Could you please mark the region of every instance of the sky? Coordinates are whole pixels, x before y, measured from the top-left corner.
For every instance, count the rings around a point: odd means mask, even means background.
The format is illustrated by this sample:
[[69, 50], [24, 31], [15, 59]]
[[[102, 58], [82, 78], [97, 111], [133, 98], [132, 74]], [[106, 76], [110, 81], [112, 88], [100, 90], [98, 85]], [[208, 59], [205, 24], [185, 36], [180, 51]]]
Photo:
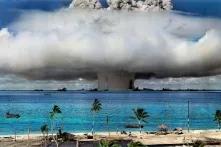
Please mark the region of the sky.
[[[34, 10], [47, 11], [49, 12], [56, 11], [61, 8], [68, 7], [71, 1], [72, 0], [0, 0], [0, 28], [4, 28], [16, 22], [23, 15], [33, 11]], [[25, 78], [14, 76], [16, 75], [10, 75], [0, 74], [0, 89], [6, 90], [8, 89], [12, 90], [13, 89], [56, 89], [66, 87], [69, 89], [85, 89], [96, 88], [98, 82], [94, 81], [88, 81], [80, 79], [76, 80], [63, 81], [47, 80], [42, 81], [40, 80], [29, 80]], [[161, 79], [139, 80], [135, 81], [135, 85], [141, 88], [147, 88], [160, 89], [164, 88], [179, 89], [186, 89], [190, 88], [195, 89], [221, 89], [221, 75], [204, 77], [180, 78], [167, 78]], [[221, 0], [173, 0], [173, 10], [187, 13], [201, 17], [221, 19]]]
[[[68, 7], [68, 6], [71, 2], [71, 0], [0, 0], [0, 27], [6, 26], [14, 21], [16, 21], [22, 13], [27, 13], [32, 10], [33, 10], [54, 11], [60, 8], [64, 7]], [[173, 9], [177, 11], [180, 11], [208, 17], [221, 17], [221, 1], [219, 0], [173, 0]]]
[[221, 1], [219, 0], [173, 0], [174, 11], [175, 10], [176, 10], [180, 11], [194, 14], [208, 17], [221, 17]]

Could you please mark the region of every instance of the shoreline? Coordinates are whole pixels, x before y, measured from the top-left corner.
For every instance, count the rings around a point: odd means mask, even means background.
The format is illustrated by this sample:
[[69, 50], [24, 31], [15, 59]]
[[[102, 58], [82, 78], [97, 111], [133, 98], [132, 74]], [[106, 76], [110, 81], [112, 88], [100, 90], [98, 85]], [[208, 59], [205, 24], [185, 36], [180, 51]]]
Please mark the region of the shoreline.
[[[145, 145], [150, 146], [175, 145], [179, 146], [184, 145], [191, 144], [199, 140], [204, 142], [210, 144], [210, 145], [215, 143], [219, 145], [221, 145], [221, 132], [216, 129], [211, 129], [213, 130], [193, 130], [188, 133], [188, 131], [184, 130], [182, 134], [176, 134], [171, 132], [167, 134], [155, 134], [142, 132], [141, 134], [137, 131], [131, 132], [131, 134], [123, 134], [115, 132], [110, 132], [110, 137], [108, 132], [95, 132], [94, 138], [90, 138], [90, 139], [85, 136], [83, 132], [75, 133], [70, 133], [74, 135], [73, 137], [74, 141], [68, 141], [66, 142], [70, 144], [74, 144], [77, 142], [85, 144], [93, 144], [97, 143], [101, 140], [103, 139], [112, 140], [117, 140], [121, 142], [136, 142], [138, 141]], [[30, 143], [36, 145], [40, 147], [44, 139], [42, 134], [38, 133], [31, 133], [28, 138], [28, 134], [21, 135], [17, 135], [16, 138], [16, 142], [14, 139], [14, 134], [4, 135], [0, 135], [0, 146], [2, 145], [6, 147], [7, 147], [7, 145], [11, 143], [16, 145], [21, 144], [23, 144], [21, 147]], [[91, 136], [91, 132], [87, 134]], [[49, 132], [49, 136], [51, 135]]]
[[[122, 135], [126, 136], [130, 134], [128, 133], [131, 132], [131, 134], [134, 134], [138, 136], [140, 135], [139, 131], [124, 131], [128, 134], [121, 134], [121, 132], [111, 131], [109, 132], [105, 131], [101, 131], [99, 132], [95, 132], [95, 135], [102, 136], [108, 136], [110, 132], [111, 137], [113, 135], [123, 136]], [[210, 129], [206, 130], [190, 130], [188, 133], [188, 130], [182, 130], [183, 134], [192, 134], [209, 133], [221, 133], [221, 129], [220, 131], [217, 129]], [[78, 136], [84, 136], [85, 134], [90, 135], [91, 135], [91, 132], [68, 132], [68, 133]], [[37, 133], [31, 133], [30, 132], [29, 137], [33, 138], [38, 137], [43, 137], [43, 134], [38, 132], [39, 133], [35, 132]], [[14, 138], [15, 134], [7, 134], [5, 135], [0, 135], [0, 138]], [[24, 134], [16, 134], [16, 138], [24, 138], [28, 137], [28, 133]], [[148, 131], [142, 131], [142, 134], [151, 135], [146, 132]], [[48, 135], [51, 135], [50, 130]], [[152, 132], [158, 132], [156, 131], [149, 131]], [[168, 133], [171, 134], [173, 133]], [[64, 132], [66, 132], [65, 130]]]

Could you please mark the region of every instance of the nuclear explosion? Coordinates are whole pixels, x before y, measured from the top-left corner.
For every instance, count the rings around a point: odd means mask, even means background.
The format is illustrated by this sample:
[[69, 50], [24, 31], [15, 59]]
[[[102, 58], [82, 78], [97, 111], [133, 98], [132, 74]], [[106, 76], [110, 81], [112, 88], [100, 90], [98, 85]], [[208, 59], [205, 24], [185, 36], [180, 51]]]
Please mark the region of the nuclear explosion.
[[[55, 12], [35, 11], [20, 16], [18, 20], [13, 23], [7, 28], [1, 28], [0, 33], [0, 74], [11, 75], [29, 80], [49, 82], [47, 81], [70, 81], [80, 79], [87, 79], [84, 81], [97, 81], [98, 89], [103, 90], [121, 90], [133, 88], [134, 82], [138, 79], [163, 78], [174, 78], [215, 76], [221, 74], [221, 21], [214, 18], [204, 18], [188, 15], [183, 15], [179, 12], [169, 11], [172, 7], [171, 2], [167, 0], [163, 1], [162, 0], [126, 1], [95, 1], [103, 7], [98, 8], [84, 0], [77, 0], [71, 4], [70, 8], [62, 8]], [[142, 2], [142, 7], [137, 6]], [[131, 5], [126, 8], [125, 5]], [[152, 13], [153, 7], [156, 7]]]
[[[70, 3], [70, 8], [81, 8], [98, 9], [117, 10], [138, 11], [152, 12], [157, 11], [157, 12], [171, 10], [172, 8], [171, 0], [106, 0], [73, 0], [71, 4]], [[98, 84], [98, 89], [101, 90], [121, 90], [130, 89], [134, 88], [134, 83], [135, 77], [137, 77], [135, 73], [121, 72], [112, 72], [110, 73], [106, 72], [102, 72], [104, 73], [99, 73], [97, 74]], [[145, 76], [141, 78], [149, 78], [149, 76]]]

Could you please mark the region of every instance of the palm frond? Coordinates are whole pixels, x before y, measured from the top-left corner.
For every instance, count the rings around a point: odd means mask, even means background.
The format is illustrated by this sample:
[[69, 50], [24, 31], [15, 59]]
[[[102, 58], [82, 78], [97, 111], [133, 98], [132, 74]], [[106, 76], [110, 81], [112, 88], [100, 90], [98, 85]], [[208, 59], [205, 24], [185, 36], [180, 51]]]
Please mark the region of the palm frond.
[[214, 116], [214, 121], [216, 121], [221, 120], [221, 111], [220, 110], [216, 110], [216, 112]]
[[41, 126], [41, 132], [43, 133], [47, 133], [49, 130], [48, 126], [49, 125], [45, 124]]
[[53, 119], [55, 118], [57, 114], [61, 114], [62, 112], [59, 106], [55, 105], [54, 105], [51, 112], [49, 112], [49, 116], [52, 120]]
[[54, 105], [52, 111], [55, 113], [62, 113], [60, 107], [56, 105]]
[[137, 109], [132, 109], [134, 114], [134, 118], [135, 118], [140, 121], [147, 122], [147, 120], [146, 120], [149, 116], [149, 114], [144, 110], [146, 109], [140, 108], [135, 108]]
[[95, 113], [99, 112], [102, 108], [102, 106], [101, 102], [97, 99], [95, 99], [93, 103], [91, 108], [91, 112], [95, 112]]

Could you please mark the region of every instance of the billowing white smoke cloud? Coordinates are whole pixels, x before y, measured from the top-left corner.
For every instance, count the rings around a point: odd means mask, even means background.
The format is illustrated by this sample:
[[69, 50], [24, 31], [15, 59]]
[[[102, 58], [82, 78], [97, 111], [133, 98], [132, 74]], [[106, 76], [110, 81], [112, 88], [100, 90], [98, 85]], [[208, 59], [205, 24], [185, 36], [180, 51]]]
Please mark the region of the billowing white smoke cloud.
[[[157, 11], [171, 10], [172, 8], [172, 4], [171, 0], [73, 0], [69, 7], [72, 8], [82, 8], [99, 9], [118, 10], [137, 11], [147, 11], [147, 12], [151, 11], [151, 12], [155, 11], [159, 12]], [[101, 1], [107, 5], [105, 8], [102, 6]]]
[[221, 74], [221, 21], [216, 19], [203, 18], [199, 18], [195, 16], [185, 16], [173, 13], [150, 13], [107, 11], [99, 10], [95, 11], [85, 10], [76, 10], [64, 9], [57, 12], [34, 12], [28, 15], [23, 16], [20, 20], [10, 26], [9, 31], [5, 28], [0, 31], [0, 69], [1, 73], [20, 75], [30, 79], [53, 79], [58, 80], [73, 79], [79, 77], [95, 78], [97, 72], [115, 72], [144, 73], [153, 73], [157, 77], [205, 76], [212, 75]]

